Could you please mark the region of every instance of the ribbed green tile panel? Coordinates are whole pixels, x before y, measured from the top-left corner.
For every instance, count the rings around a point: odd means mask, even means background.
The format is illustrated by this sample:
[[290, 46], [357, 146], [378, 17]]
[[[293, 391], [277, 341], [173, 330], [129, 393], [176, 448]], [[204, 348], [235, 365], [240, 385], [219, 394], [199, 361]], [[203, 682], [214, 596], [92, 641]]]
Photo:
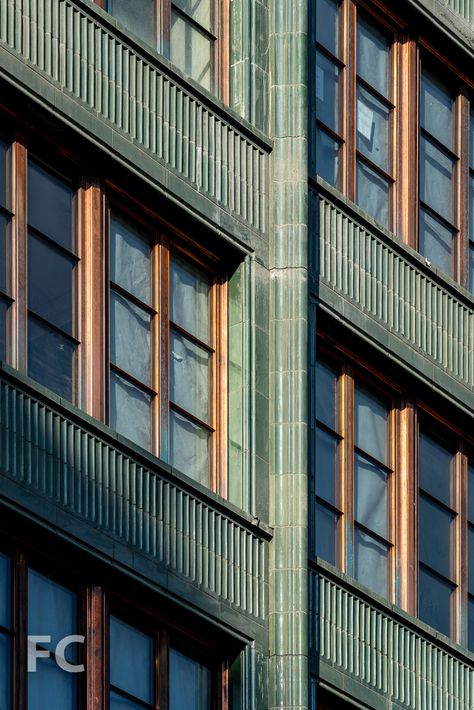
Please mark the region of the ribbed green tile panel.
[[452, 10], [469, 22], [472, 23], [474, 22], [474, 4], [473, 0], [441, 0], [441, 3], [445, 5]]
[[0, 41], [20, 55], [27, 64], [36, 68], [62, 90], [75, 98], [120, 130], [207, 196], [228, 208], [255, 229], [265, 231], [266, 188], [268, 155], [265, 150], [239, 129], [238, 120], [232, 125], [212, 102], [166, 72], [166, 64], [152, 61], [128, 44], [91, 10], [90, 14], [81, 6], [69, 0], [3, 0], [0, 4]]
[[329, 287], [385, 326], [388, 330], [401, 338], [430, 358], [469, 387], [474, 386], [474, 310], [463, 300], [423, 269], [419, 259], [409, 260], [404, 247], [388, 237], [384, 240], [348, 214], [327, 196], [320, 194], [314, 198], [319, 201], [319, 276]]
[[126, 544], [153, 557], [155, 561], [194, 584], [252, 616], [260, 619], [265, 616], [264, 597], [266, 542], [220, 509], [162, 473], [158, 466], [151, 469], [139, 463], [123, 450], [93, 432], [93, 426], [87, 428], [72, 420], [58, 409], [0, 376], [0, 493], [2, 476], [15, 480], [33, 492], [100, 530], [117, 537]]
[[435, 637], [428, 634], [424, 635], [374, 604], [321, 573], [314, 572], [311, 576], [312, 591], [316, 602], [316, 612], [312, 620], [316, 633], [316, 641], [321, 665], [329, 664], [385, 696], [389, 700], [404, 707], [421, 710], [471, 710], [474, 706], [474, 670], [441, 645], [437, 645]]

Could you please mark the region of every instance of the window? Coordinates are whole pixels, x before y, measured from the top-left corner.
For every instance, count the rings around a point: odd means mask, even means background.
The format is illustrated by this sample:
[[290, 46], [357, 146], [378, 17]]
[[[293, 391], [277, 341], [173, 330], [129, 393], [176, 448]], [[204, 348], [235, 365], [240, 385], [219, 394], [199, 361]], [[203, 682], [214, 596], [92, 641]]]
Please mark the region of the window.
[[11, 707], [12, 701], [12, 667], [13, 625], [12, 586], [11, 560], [8, 556], [0, 552], [0, 707], [5, 708]]
[[114, 0], [95, 0], [95, 2], [112, 15], [125, 27], [145, 42], [167, 57], [182, 71], [210, 91], [216, 91], [218, 75], [225, 81], [225, 55], [219, 45], [224, 43], [218, 26], [225, 27], [226, 1], [202, 0], [195, 2], [188, 0]]
[[472, 649], [474, 645], [474, 476], [472, 433], [459, 429], [421, 401], [410, 399], [402, 384], [388, 382], [368, 364], [341, 348], [327, 349], [326, 343], [320, 349], [315, 370], [315, 416], [312, 483], [314, 496], [312, 554], [341, 569], [367, 587], [397, 604], [443, 634]]
[[317, 555], [337, 565], [381, 595], [392, 598], [391, 575], [393, 544], [391, 511], [394, 465], [391, 443], [392, 415], [391, 401], [369, 386], [349, 368], [336, 369], [326, 361], [320, 360], [317, 364], [316, 376], [315, 511], [315, 549]]
[[[316, 126], [315, 157], [316, 172], [332, 185], [346, 192], [367, 212], [385, 226], [392, 226], [394, 176], [393, 139], [395, 124], [395, 107], [392, 48], [394, 32], [378, 20], [356, 9], [356, 14], [345, 11], [345, 4], [334, 0], [317, 0], [316, 12], [315, 122]], [[350, 110], [347, 98], [355, 95], [356, 111]], [[355, 43], [350, 39], [355, 32]]]
[[9, 146], [0, 140], [0, 360], [5, 360], [8, 348], [8, 326], [10, 307], [12, 302], [10, 276], [11, 272], [10, 263], [10, 227], [12, 215], [10, 208], [11, 199], [9, 186], [10, 182], [10, 155]]
[[449, 56], [444, 62], [439, 60], [439, 47], [433, 48], [424, 37], [412, 36], [402, 17], [395, 17], [390, 7], [369, 12], [363, 3], [350, 0], [317, 0], [315, 18], [314, 92], [312, 109], [313, 153], [310, 171], [341, 191], [381, 225], [396, 233], [425, 257], [428, 265], [435, 266], [474, 293], [474, 142], [472, 85], [469, 78], [451, 64]]

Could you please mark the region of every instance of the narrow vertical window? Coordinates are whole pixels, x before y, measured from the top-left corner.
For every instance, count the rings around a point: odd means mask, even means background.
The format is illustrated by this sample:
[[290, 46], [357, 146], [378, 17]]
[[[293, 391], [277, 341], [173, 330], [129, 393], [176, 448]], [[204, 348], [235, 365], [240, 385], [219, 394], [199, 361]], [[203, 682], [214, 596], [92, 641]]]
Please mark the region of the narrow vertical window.
[[455, 555], [455, 543], [454, 528], [457, 517], [454, 504], [455, 494], [455, 463], [453, 453], [426, 433], [421, 432], [419, 442], [419, 507], [418, 511], [419, 599], [419, 618], [449, 636], [452, 630], [454, 595], [456, 589], [454, 563]]
[[392, 547], [391, 538], [390, 501], [390, 478], [392, 473], [390, 449], [390, 410], [385, 402], [357, 385], [354, 388], [354, 570], [355, 577], [378, 593], [384, 596], [388, 595], [390, 552]]
[[468, 548], [468, 626], [467, 643], [469, 650], [474, 651], [474, 464], [468, 465], [468, 536], [467, 540]]
[[454, 103], [451, 92], [432, 74], [424, 69], [421, 76], [420, 121], [420, 173], [419, 182], [420, 204], [419, 227], [419, 250], [429, 261], [447, 274], [454, 274], [454, 245], [457, 232], [455, 208], [455, 192], [458, 157], [455, 151], [455, 118]]
[[170, 365], [170, 463], [187, 475], [208, 486], [210, 482], [211, 448], [211, 437], [213, 432], [212, 391], [212, 371], [214, 355], [211, 315], [211, 287], [206, 273], [175, 255], [170, 256]]
[[390, 58], [390, 45], [388, 37], [364, 17], [360, 16], [357, 21], [356, 102], [356, 202], [367, 212], [385, 226], [390, 226], [390, 215], [391, 189], [393, 184], [392, 145], [391, 134], [393, 106], [391, 98], [393, 92], [391, 79]]
[[153, 638], [115, 617], [111, 617], [109, 642], [110, 656], [110, 710], [120, 710], [124, 708], [155, 708], [155, 689], [153, 669], [154, 665], [154, 643]]
[[200, 0], [200, 2], [193, 2], [189, 0], [174, 0], [171, 4], [170, 58], [175, 65], [210, 91], [213, 87], [215, 46], [217, 39], [213, 30], [214, 23], [213, 19], [213, 0]]
[[13, 635], [12, 622], [12, 585], [11, 562], [10, 557], [0, 552], [0, 708], [8, 710], [12, 707], [12, 641]]
[[110, 226], [110, 369], [109, 422], [114, 429], [147, 449], [152, 449], [152, 438], [153, 426], [152, 407], [156, 394], [154, 387], [154, 375], [152, 359], [152, 337], [156, 314], [153, 304], [151, 241], [149, 235], [132, 223], [116, 215], [112, 215]]
[[78, 634], [78, 617], [77, 598], [73, 592], [31, 568], [28, 573], [28, 636], [51, 636], [51, 642], [44, 644], [43, 649], [51, 652], [51, 657], [37, 659], [36, 672], [28, 672], [28, 710], [43, 710], [47, 708], [67, 708], [73, 710], [78, 707], [78, 673], [71, 673], [61, 667], [61, 660], [73, 665], [79, 665], [79, 644], [71, 644], [67, 647], [64, 656], [55, 656], [54, 650], [65, 637]]
[[317, 555], [335, 565], [339, 563], [340, 555], [340, 525], [342, 517], [341, 502], [341, 486], [339, 468], [339, 447], [342, 441], [337, 404], [338, 377], [335, 371], [323, 362], [318, 362], [316, 370], [316, 436], [315, 459], [316, 474], [315, 489], [316, 498], [315, 503], [315, 551]]
[[339, 3], [335, 0], [318, 0], [316, 7], [316, 54], [315, 85], [314, 89], [316, 118], [315, 165], [317, 174], [333, 186], [341, 187], [341, 149], [344, 142], [343, 137], [343, 115], [341, 101], [342, 93], [341, 89], [344, 64], [342, 60], [342, 49], [340, 45], [339, 16]]
[[71, 185], [62, 180], [33, 161], [29, 161], [28, 166], [28, 375], [66, 399], [75, 400], [77, 396], [77, 352], [78, 348], [77, 331], [77, 273], [78, 259], [73, 228], [73, 193]]
[[10, 278], [11, 272], [10, 253], [10, 226], [12, 215], [9, 208], [10, 204], [9, 184], [10, 178], [8, 145], [0, 140], [0, 361], [6, 360], [8, 355], [9, 327], [9, 311], [12, 303]]
[[474, 112], [470, 118], [470, 132], [469, 185], [469, 229], [468, 252], [468, 289], [474, 294]]
[[211, 697], [211, 669], [194, 659], [172, 647], [169, 651], [169, 710], [209, 710], [213, 707]]

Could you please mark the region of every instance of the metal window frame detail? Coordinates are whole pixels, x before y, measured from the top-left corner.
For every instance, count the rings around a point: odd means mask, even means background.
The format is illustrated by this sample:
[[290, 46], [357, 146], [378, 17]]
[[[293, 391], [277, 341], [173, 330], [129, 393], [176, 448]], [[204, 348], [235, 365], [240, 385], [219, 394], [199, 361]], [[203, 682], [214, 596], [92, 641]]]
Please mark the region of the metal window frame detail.
[[86, 9], [79, 0], [34, 0], [24, 3], [7, 0], [0, 9], [0, 44], [18, 54], [27, 65], [41, 72], [52, 84], [128, 136], [134, 143], [150, 152], [153, 157], [191, 184], [196, 190], [227, 209], [254, 229], [265, 233], [269, 140], [263, 137], [260, 142], [252, 138], [253, 129], [209, 96], [184, 80], [163, 58], [148, 56], [146, 46], [139, 42], [125, 41], [118, 30], [114, 30], [114, 18], [105, 18], [93, 7]]
[[103, 434], [81, 422], [82, 414], [67, 416], [74, 408], [58, 398], [41, 395], [41, 388], [24, 386], [11, 369], [4, 365], [0, 375], [0, 477], [13, 480], [39, 496], [106, 534], [110, 534], [140, 552], [151, 556], [154, 562], [258, 620], [266, 617], [266, 549], [271, 533], [262, 529], [261, 535], [217, 505], [213, 506], [207, 496], [191, 489], [157, 466], [149, 468], [120, 445], [120, 437], [102, 426]]
[[[321, 679], [334, 678], [332, 673], [324, 673], [328, 666], [381, 694], [398, 707], [431, 709], [436, 708], [452, 708], [456, 710], [468, 710], [474, 706], [474, 670], [470, 664], [461, 660], [462, 653], [457, 655], [441, 642], [436, 643], [436, 634], [424, 633], [423, 624], [414, 621], [413, 625], [394, 615], [390, 607], [370, 600], [370, 596], [359, 593], [352, 583], [347, 586], [322, 569], [311, 573], [311, 595], [313, 607], [311, 622], [313, 648], [319, 655], [319, 674]], [[341, 677], [340, 688], [344, 684]], [[361, 696], [365, 692], [361, 686]]]
[[465, 299], [443, 284], [444, 278], [428, 274], [429, 266], [423, 269], [423, 259], [388, 234], [384, 239], [381, 230], [367, 228], [364, 218], [356, 219], [357, 209], [345, 209], [325, 188], [324, 192], [311, 195], [316, 211], [314, 229], [319, 229], [319, 253], [316, 261], [318, 276], [323, 283], [406, 342], [470, 388], [474, 387], [474, 308], [469, 306], [469, 294]]

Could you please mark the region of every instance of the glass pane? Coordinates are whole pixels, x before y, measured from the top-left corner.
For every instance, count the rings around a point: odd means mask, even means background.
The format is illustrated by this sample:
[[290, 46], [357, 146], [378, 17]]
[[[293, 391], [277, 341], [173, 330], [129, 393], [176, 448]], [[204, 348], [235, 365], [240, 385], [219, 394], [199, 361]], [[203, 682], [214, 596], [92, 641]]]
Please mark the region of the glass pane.
[[390, 172], [389, 159], [389, 126], [390, 110], [374, 97], [371, 93], [361, 86], [358, 86], [357, 93], [357, 149], [365, 155], [374, 163], [386, 172]]
[[154, 659], [154, 648], [153, 639], [147, 635], [116, 618], [111, 616], [110, 621], [110, 682], [117, 688], [125, 691], [134, 697], [148, 703], [153, 703], [154, 687], [153, 679]]
[[359, 529], [356, 525], [354, 533], [354, 561], [355, 577], [362, 583], [380, 595], [386, 596], [387, 590], [388, 547], [365, 532]]
[[12, 710], [12, 678], [10, 640], [7, 635], [0, 633], [0, 708], [3, 710]]
[[212, 23], [212, 15], [213, 5], [210, 0], [173, 0], [173, 4], [189, 16], [193, 18], [197, 23], [206, 29], [211, 33], [213, 28]]
[[420, 209], [420, 233], [419, 237], [420, 251], [432, 264], [447, 274], [451, 274], [451, 254], [454, 235], [453, 231], [449, 229], [439, 220], [423, 209]]
[[109, 0], [109, 12], [122, 24], [141, 39], [150, 45], [154, 45], [155, 26], [154, 15], [154, 0], [133, 0], [133, 3], [128, 0]]
[[451, 577], [451, 557], [454, 552], [451, 537], [451, 524], [455, 516], [429, 499], [420, 494], [419, 501], [419, 556], [421, 561], [447, 578]]
[[450, 157], [425, 138], [421, 138], [420, 151], [420, 198], [437, 213], [450, 222], [453, 220], [452, 207], [453, 201], [452, 197], [454, 162]]
[[469, 290], [474, 294], [474, 242], [470, 241], [469, 244], [469, 263], [468, 270], [469, 268], [468, 286]]
[[47, 708], [55, 709], [74, 710], [77, 706], [77, 682], [78, 674], [69, 673], [59, 668], [53, 659], [45, 659], [41, 658], [37, 660], [37, 672], [28, 673], [28, 710], [44, 710]]
[[420, 110], [420, 125], [447, 147], [452, 148], [453, 138], [452, 120], [453, 106], [453, 100], [447, 88], [433, 75], [423, 70], [421, 85]]
[[8, 145], [0, 140], [0, 205], [7, 207], [7, 182], [8, 178], [7, 171], [7, 157]]
[[188, 338], [172, 330], [170, 334], [170, 398], [172, 402], [198, 418], [202, 421], [209, 422], [210, 414], [209, 398], [210, 390], [210, 353], [198, 346]]
[[336, 56], [338, 56], [339, 37], [338, 34], [338, 2], [335, 0], [317, 0], [316, 7], [316, 40]]
[[[77, 633], [77, 612], [76, 595], [71, 591], [32, 569], [28, 570], [28, 635], [48, 635], [52, 637], [50, 647], [53, 651], [59, 641], [68, 635]], [[66, 659], [71, 662], [75, 661], [74, 657], [77, 650], [77, 644], [71, 644], [66, 650]], [[38, 667], [42, 662], [38, 660]]]
[[74, 264], [73, 260], [39, 238], [30, 233], [28, 248], [28, 307], [49, 322], [72, 336], [74, 328], [73, 316]]
[[169, 710], [211, 710], [211, 674], [209, 669], [192, 659], [171, 648], [169, 654]]
[[316, 109], [317, 117], [327, 126], [337, 133], [339, 133], [339, 69], [330, 59], [318, 52], [316, 58]]
[[73, 382], [76, 366], [76, 347], [68, 338], [57, 333], [30, 315], [28, 322], [28, 375], [35, 380], [60, 396], [70, 401], [73, 397]]
[[112, 290], [110, 296], [111, 300], [110, 309], [110, 357], [112, 362], [143, 383], [149, 385], [151, 380], [151, 362], [150, 339], [151, 318], [149, 314], [119, 294]]
[[170, 298], [171, 320], [178, 325], [205, 343], [210, 344], [210, 285], [206, 274], [192, 265], [176, 256], [172, 256], [170, 266]]
[[195, 27], [176, 11], [172, 9], [171, 16], [170, 58], [173, 63], [186, 74], [195, 80], [205, 88], [210, 91], [212, 87], [212, 67], [213, 41]]
[[9, 308], [8, 304], [4, 299], [0, 297], [0, 361], [7, 361], [7, 337], [8, 315]]
[[454, 590], [454, 586], [448, 582], [441, 579], [420, 565], [419, 574], [419, 618], [446, 635], [450, 636], [451, 596]]
[[357, 204], [370, 215], [384, 226], [388, 226], [388, 215], [389, 183], [361, 161], [357, 161]]
[[438, 499], [448, 506], [451, 506], [451, 490], [452, 468], [453, 456], [451, 452], [428, 436], [421, 431], [419, 442], [420, 486], [434, 497]]
[[336, 566], [338, 557], [337, 551], [338, 547], [338, 523], [340, 515], [320, 504], [316, 502], [315, 511], [315, 515], [316, 555]]
[[113, 215], [111, 220], [110, 231], [110, 279], [143, 302], [149, 305], [151, 304], [150, 259], [150, 243], [146, 234], [133, 225]]
[[469, 238], [474, 241], [474, 175], [470, 174], [469, 179]]
[[336, 423], [336, 396], [337, 374], [332, 369], [322, 362], [318, 361], [316, 364], [316, 416], [318, 420], [334, 430], [338, 430]]
[[333, 186], [337, 186], [338, 182], [339, 168], [339, 143], [332, 138], [325, 132], [317, 127], [316, 134], [316, 168], [317, 174], [323, 178], [327, 182]]
[[28, 220], [29, 224], [68, 250], [73, 252], [72, 235], [72, 201], [73, 193], [71, 187], [32, 161], [28, 161]]
[[122, 708], [126, 709], [129, 708], [133, 710], [143, 710], [143, 705], [134, 702], [116, 692], [110, 692], [110, 710], [121, 710]]
[[144, 392], [130, 382], [111, 371], [110, 376], [110, 426], [118, 432], [144, 448], [150, 449], [150, 428], [151, 406], [152, 399], [150, 395]]
[[379, 461], [389, 465], [388, 450], [388, 445], [389, 431], [388, 418], [389, 412], [385, 403], [379, 398], [366, 390], [355, 385], [354, 392], [354, 441], [355, 445]]
[[470, 522], [474, 523], [474, 466], [469, 465], [468, 468], [468, 517]]
[[474, 651], [474, 599], [469, 598], [468, 603], [468, 647], [470, 651]]
[[10, 558], [2, 553], [0, 553], [0, 625], [6, 628], [10, 628], [11, 620], [11, 563]]
[[356, 453], [354, 457], [354, 493], [355, 499], [354, 503], [355, 509], [354, 514], [357, 521], [382, 537], [387, 538], [389, 527], [388, 523], [387, 476], [385, 472], [381, 470], [364, 457]]
[[381, 94], [388, 97], [388, 75], [389, 43], [387, 37], [363, 17], [359, 17], [357, 24], [357, 73]]
[[191, 421], [177, 412], [171, 411], [170, 416], [170, 464], [181, 472], [206, 486], [209, 486], [209, 452], [210, 432]]
[[331, 504], [336, 505], [338, 491], [336, 483], [337, 478], [336, 471], [338, 441], [335, 437], [321, 429], [317, 427], [316, 434], [316, 494]]
[[229, 710], [244, 710], [244, 685], [243, 652], [235, 660], [229, 668], [228, 685]]
[[470, 594], [474, 594], [474, 527], [469, 525], [468, 530], [468, 590]]
[[10, 263], [9, 262], [8, 247], [7, 232], [9, 220], [6, 216], [0, 213], [0, 290], [7, 294], [10, 291], [8, 281]]

